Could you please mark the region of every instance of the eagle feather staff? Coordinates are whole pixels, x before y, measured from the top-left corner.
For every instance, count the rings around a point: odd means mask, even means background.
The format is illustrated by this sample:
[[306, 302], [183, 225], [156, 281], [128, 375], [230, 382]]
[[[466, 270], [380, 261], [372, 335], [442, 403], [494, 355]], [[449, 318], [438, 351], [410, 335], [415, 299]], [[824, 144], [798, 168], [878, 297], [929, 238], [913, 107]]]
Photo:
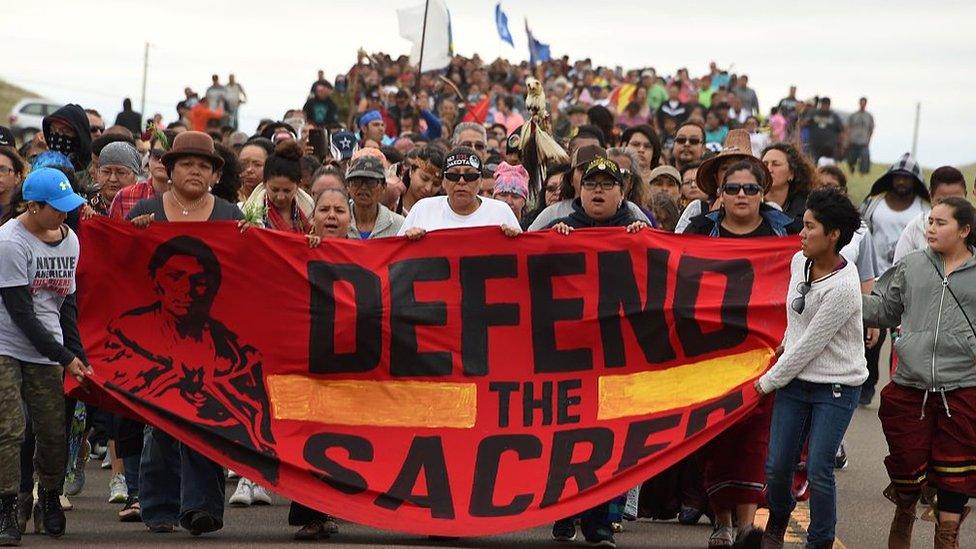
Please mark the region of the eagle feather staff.
[[520, 138], [520, 154], [523, 165], [530, 175], [529, 189], [530, 201], [538, 196], [545, 183], [549, 166], [569, 162], [569, 158], [566, 152], [556, 141], [552, 136], [552, 125], [542, 84], [536, 78], [528, 77], [526, 81], [527, 91], [525, 105], [531, 116], [522, 126]]

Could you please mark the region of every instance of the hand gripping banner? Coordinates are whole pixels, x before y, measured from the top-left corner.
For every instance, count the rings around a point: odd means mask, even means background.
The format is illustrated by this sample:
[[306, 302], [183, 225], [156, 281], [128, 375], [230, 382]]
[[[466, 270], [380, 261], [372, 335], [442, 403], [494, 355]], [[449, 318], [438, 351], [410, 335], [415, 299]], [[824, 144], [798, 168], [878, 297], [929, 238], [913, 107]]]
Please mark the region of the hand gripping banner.
[[785, 295], [796, 238], [723, 240], [612, 228], [578, 231], [568, 236], [543, 231], [507, 238], [496, 228], [433, 232], [414, 242], [402, 238], [365, 241], [327, 240], [313, 250], [298, 236], [258, 229], [241, 235], [233, 223], [160, 223], [145, 231], [99, 218], [83, 225], [79, 289], [80, 330], [96, 375], [73, 393], [154, 424], [210, 458], [304, 505], [371, 526], [413, 533], [472, 536], [512, 531], [554, 521], [610, 500], [680, 460], [751, 411], [759, 401], [752, 383], [767, 367], [785, 329]]

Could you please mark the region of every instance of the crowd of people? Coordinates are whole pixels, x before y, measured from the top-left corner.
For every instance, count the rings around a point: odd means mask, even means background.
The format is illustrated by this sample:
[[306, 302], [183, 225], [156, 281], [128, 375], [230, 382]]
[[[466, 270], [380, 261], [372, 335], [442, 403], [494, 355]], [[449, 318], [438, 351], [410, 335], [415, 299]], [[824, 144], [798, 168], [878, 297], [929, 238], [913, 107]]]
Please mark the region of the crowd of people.
[[[751, 540], [765, 548], [782, 547], [796, 498], [810, 498], [811, 518], [807, 547], [832, 547], [837, 519], [834, 469], [848, 464], [842, 439], [855, 409], [874, 400], [882, 341], [892, 336], [897, 363], [892, 382], [881, 391], [879, 413], [889, 449], [885, 464], [892, 482], [884, 495], [897, 506], [887, 541], [892, 548], [909, 548], [919, 501], [937, 505], [935, 548], [955, 548], [968, 497], [976, 495], [976, 368], [976, 278], [976, 218], [962, 173], [948, 165], [935, 170], [927, 184], [916, 161], [907, 154], [878, 179], [858, 210], [846, 195], [846, 173], [836, 163], [845, 158], [853, 171], [867, 172], [874, 123], [864, 100], [846, 120], [831, 109], [830, 99], [799, 100], [795, 89], [765, 113], [747, 77], [712, 66], [696, 79], [685, 68], [666, 78], [649, 67], [626, 72], [562, 58], [534, 66], [456, 56], [446, 70], [418, 75], [405, 58], [361, 52], [355, 66], [331, 82], [320, 75], [280, 120], [264, 119], [252, 135], [237, 129], [238, 111], [247, 98], [232, 74], [225, 86], [216, 74], [203, 99], [188, 88], [168, 125], [158, 116], [139, 132], [120, 124], [106, 128], [99, 113], [71, 103], [45, 118], [41, 135], [18, 146], [6, 128], [0, 132], [0, 545], [16, 545], [33, 514], [35, 531], [58, 537], [66, 531], [63, 510], [84, 487], [85, 461], [96, 455], [113, 471], [109, 500], [120, 504], [119, 521], [143, 523], [151, 532], [209, 533], [223, 528], [225, 474], [235, 476], [157, 428], [105, 413], [62, 396], [62, 374], [82, 379], [91, 373], [77, 329], [74, 274], [80, 251], [75, 231], [82, 220], [103, 215], [143, 228], [160, 222], [223, 221], [304, 235], [313, 248], [324, 239], [423, 238], [427, 232], [450, 228], [495, 226], [516, 244], [522, 231], [548, 230], [572, 239], [588, 227], [624, 227], [629, 234], [652, 229], [718, 238], [801, 236], [802, 246], [791, 263], [786, 332], [774, 364], [754, 385], [763, 400], [754, 411], [685, 460], [640, 486], [640, 516], [695, 525], [704, 516], [714, 524], [706, 546], [725, 547]], [[526, 163], [520, 129], [534, 119], [522, 96], [529, 76], [542, 81], [553, 134], [570, 161], [544, 167]], [[616, 500], [553, 524], [554, 540], [576, 540], [578, 523], [590, 544], [614, 546], [622, 513]], [[299, 539], [323, 539], [338, 532], [339, 522], [330, 516], [294, 503], [288, 518]], [[267, 488], [243, 477], [228, 500], [232, 506], [271, 503]], [[753, 526], [760, 505], [771, 510], [765, 531]], [[164, 270], [182, 257], [175, 252], [153, 268]], [[205, 343], [215, 337], [202, 328], [194, 337]]]

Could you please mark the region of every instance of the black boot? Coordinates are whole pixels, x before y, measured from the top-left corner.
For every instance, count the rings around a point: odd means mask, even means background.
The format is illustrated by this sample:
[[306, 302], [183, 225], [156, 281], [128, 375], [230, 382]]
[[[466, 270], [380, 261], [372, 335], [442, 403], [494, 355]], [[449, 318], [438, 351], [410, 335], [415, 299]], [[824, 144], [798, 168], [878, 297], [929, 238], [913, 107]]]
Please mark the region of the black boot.
[[45, 534], [57, 538], [64, 534], [66, 523], [65, 515], [61, 507], [59, 498], [60, 494], [57, 490], [49, 490], [38, 487], [38, 500], [35, 505], [34, 510], [34, 523], [36, 532]]
[[0, 546], [16, 546], [20, 545], [21, 537], [21, 532], [17, 520], [17, 495], [8, 495], [6, 496], [0, 496]]

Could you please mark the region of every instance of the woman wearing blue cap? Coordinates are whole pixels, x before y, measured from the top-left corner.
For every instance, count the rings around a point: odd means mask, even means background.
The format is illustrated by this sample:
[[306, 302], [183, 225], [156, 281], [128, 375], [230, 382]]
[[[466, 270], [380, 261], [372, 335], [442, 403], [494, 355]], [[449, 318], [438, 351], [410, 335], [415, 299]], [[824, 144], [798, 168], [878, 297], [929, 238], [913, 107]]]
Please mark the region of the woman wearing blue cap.
[[[63, 370], [81, 381], [92, 370], [62, 344], [66, 335], [62, 330], [62, 305], [75, 291], [75, 273], [79, 252], [78, 238], [65, 222], [68, 213], [80, 207], [86, 200], [74, 193], [66, 175], [57, 169], [41, 168], [31, 173], [24, 182], [22, 190], [27, 210], [0, 227], [0, 352], [0, 545], [19, 542], [21, 534], [17, 511], [20, 480], [19, 452], [24, 436], [24, 405], [31, 417], [36, 436], [36, 469], [39, 481], [38, 500], [34, 510], [36, 529], [57, 538], [65, 532], [65, 519], [59, 500], [64, 479], [66, 448], [64, 421]], [[65, 322], [65, 329], [77, 330], [76, 322]]]

